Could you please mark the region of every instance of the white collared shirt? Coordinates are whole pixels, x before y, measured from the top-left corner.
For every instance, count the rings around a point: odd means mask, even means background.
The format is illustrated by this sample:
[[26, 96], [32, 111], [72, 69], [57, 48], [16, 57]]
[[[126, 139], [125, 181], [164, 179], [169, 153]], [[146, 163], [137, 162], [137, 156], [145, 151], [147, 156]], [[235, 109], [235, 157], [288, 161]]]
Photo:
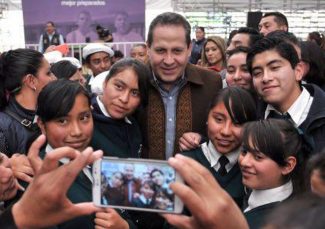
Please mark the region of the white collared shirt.
[[[313, 98], [304, 86], [302, 92], [296, 100], [290, 107], [287, 112], [296, 125], [296, 126], [300, 126], [307, 117], [311, 107], [313, 100]], [[268, 104], [266, 108], [265, 114], [264, 118], [266, 119], [268, 116], [271, 110], [273, 110], [280, 114], [282, 114], [280, 112], [275, 109], [272, 105]]]
[[[92, 184], [93, 182], [93, 178], [92, 174], [90, 170], [90, 166], [88, 165], [82, 169], [82, 171], [85, 175], [91, 182]], [[50, 153], [54, 150], [48, 143], [45, 149], [46, 154], [49, 153]], [[70, 159], [65, 157], [59, 160], [62, 164], [66, 164], [69, 163]]]
[[265, 205], [270, 203], [282, 201], [286, 199], [292, 194], [293, 190], [293, 185], [291, 179], [290, 181], [281, 186], [275, 188], [263, 190], [253, 190], [248, 200], [248, 207], [243, 211], [246, 212], [250, 210], [251, 210], [260, 206]]
[[92, 75], [91, 74], [88, 84], [91, 86], [93, 82], [95, 79], [96, 78]]
[[[151, 200], [151, 198], [147, 199], [142, 193], [139, 197], [139, 198], [141, 201], [141, 202], [145, 204], [151, 203], [152, 198]], [[148, 203], [147, 202], [148, 199]]]
[[201, 148], [206, 158], [209, 162], [211, 167], [212, 167], [217, 171], [218, 171], [220, 167], [220, 163], [218, 163], [219, 158], [223, 155], [227, 157], [229, 161], [229, 162], [225, 167], [228, 173], [232, 168], [237, 163], [239, 155], [239, 148], [236, 150], [232, 152], [225, 154], [221, 154], [218, 152], [217, 151], [211, 141], [207, 142], [209, 143], [203, 143], [201, 146]]
[[[96, 100], [102, 113], [107, 117], [111, 118], [111, 117], [108, 113], [104, 105], [98, 95], [96, 98]], [[131, 126], [132, 124], [132, 123], [126, 116], [124, 119], [126, 123], [130, 124]]]

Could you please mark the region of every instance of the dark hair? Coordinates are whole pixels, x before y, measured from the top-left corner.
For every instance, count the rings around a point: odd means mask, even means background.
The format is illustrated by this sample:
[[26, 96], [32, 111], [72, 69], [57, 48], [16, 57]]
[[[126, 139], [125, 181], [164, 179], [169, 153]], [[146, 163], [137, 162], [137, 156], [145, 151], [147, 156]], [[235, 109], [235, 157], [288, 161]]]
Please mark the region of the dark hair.
[[109, 29], [102, 27], [101, 25], [97, 25], [96, 27], [96, 31], [100, 39], [102, 39], [110, 35], [112, 35]]
[[143, 180], [141, 184], [141, 189], [144, 185], [148, 185], [150, 188], [150, 189], [154, 190], [155, 189], [155, 185], [153, 181], [149, 180]]
[[141, 106], [146, 106], [147, 102], [148, 82], [150, 74], [149, 70], [146, 65], [145, 65], [140, 61], [133, 58], [125, 58], [120, 60], [113, 64], [107, 76], [106, 75], [105, 83], [115, 76], [119, 73], [127, 69], [131, 69], [134, 71], [138, 78], [138, 83], [141, 101]]
[[249, 35], [249, 47], [250, 47], [257, 41], [263, 38], [263, 36], [258, 32], [259, 31], [255, 29], [250, 27], [242, 27], [238, 29], [236, 34], [245, 34]]
[[252, 74], [252, 65], [254, 57], [258, 54], [265, 52], [265, 51], [274, 50], [283, 58], [289, 61], [291, 65], [292, 69], [294, 69], [300, 61], [297, 53], [295, 49], [292, 44], [289, 43], [282, 40], [282, 39], [266, 37], [256, 42], [251, 48], [247, 56], [247, 66], [250, 73]]
[[196, 29], [198, 29], [202, 31], [204, 33], [205, 32], [205, 28], [201, 26], [197, 26]]
[[282, 26], [285, 25], [289, 30], [289, 27], [287, 19], [285, 15], [279, 12], [267, 12], [269, 13], [265, 13], [262, 17], [263, 18], [271, 16], [274, 16], [275, 17], [275, 21], [278, 25]]
[[43, 54], [35, 50], [27, 49], [17, 49], [15, 50], [11, 50], [7, 52], [2, 53], [0, 57], [0, 108], [3, 109], [7, 104], [6, 94], [9, 93], [13, 95], [19, 92], [21, 88], [23, 83], [23, 79], [26, 75], [31, 74], [34, 76], [37, 76], [38, 71], [42, 64], [43, 58]]
[[229, 50], [226, 52], [227, 56], [227, 59], [229, 59], [232, 55], [240, 53], [244, 53], [248, 54], [248, 53], [250, 49], [251, 48], [240, 46], [237, 47], [231, 50]]
[[280, 30], [276, 30], [271, 32], [266, 35], [267, 38], [274, 38], [282, 40], [285, 42], [290, 43], [293, 45], [299, 46], [300, 44], [299, 40], [298, 39], [293, 33]]
[[162, 175], [164, 175], [164, 173], [159, 169], [156, 168], [154, 169], [150, 172], [150, 177], [152, 178], [153, 177], [153, 173], [158, 172]]
[[315, 43], [310, 41], [303, 41], [305, 42], [301, 42], [301, 57], [302, 61], [308, 63], [310, 67], [309, 70], [305, 76], [304, 75], [304, 80], [308, 83], [313, 83], [321, 87], [325, 85], [325, 54], [323, 50]]
[[54, 27], [55, 27], [55, 25], [53, 21], [49, 21], [46, 23], [47, 24], [45, 25], [50, 24]]
[[122, 51], [118, 50], [114, 50], [114, 57], [117, 58], [124, 58], [124, 55]]
[[51, 70], [54, 75], [59, 79], [65, 79], [69, 80], [78, 70], [78, 68], [69, 61], [65, 60], [63, 60], [56, 63], [55, 63], [51, 66]]
[[231, 41], [232, 38], [237, 34], [238, 30], [232, 30], [229, 34], [229, 36], [227, 40], [227, 47], [230, 45]]
[[66, 116], [72, 108], [75, 102], [77, 95], [81, 94], [85, 95], [88, 100], [90, 107], [90, 96], [86, 89], [77, 82], [72, 81], [64, 79], [53, 81], [48, 84], [43, 88], [38, 97], [38, 103], [36, 113], [39, 117], [44, 123], [58, 118]]
[[318, 170], [321, 178], [325, 183], [325, 150], [323, 150], [323, 151], [316, 154], [311, 157], [308, 161], [306, 167], [306, 174], [305, 178], [307, 186], [307, 189], [310, 189], [311, 185], [310, 184], [310, 179], [312, 175], [313, 171]]
[[318, 45], [323, 49], [325, 49], [325, 39], [324, 34], [316, 31], [310, 33], [309, 32], [308, 37], [310, 41], [315, 41], [317, 45]]
[[290, 229], [296, 229], [300, 228], [307, 229], [323, 229], [325, 224], [325, 199], [309, 193], [299, 197], [291, 200], [282, 204], [267, 216], [265, 225], [270, 227], [262, 227], [264, 228], [284, 229], [282, 228]]
[[257, 119], [256, 112], [256, 106], [254, 101], [252, 97], [249, 92], [241, 88], [237, 87], [229, 87], [219, 90], [217, 94], [212, 101], [210, 105], [209, 110], [213, 109], [217, 105], [222, 102], [225, 106], [230, 116], [233, 123], [238, 124], [243, 124], [250, 121], [254, 121]]
[[135, 48], [136, 47], [141, 47], [145, 49], [147, 49], [147, 47], [146, 43], [136, 43], [138, 44], [134, 44], [131, 49]]
[[162, 26], [167, 25], [181, 26], [184, 28], [186, 41], [188, 47], [190, 46], [191, 40], [190, 33], [191, 35], [191, 27], [189, 23], [182, 15], [172, 12], [166, 12], [157, 16], [151, 23], [149, 28], [148, 37], [147, 41], [148, 47], [151, 47], [153, 40], [153, 32], [156, 27], [160, 25]]
[[262, 153], [274, 161], [281, 167], [285, 166], [287, 163], [287, 158], [290, 156], [296, 157], [297, 163], [293, 171], [288, 176], [292, 178], [294, 188], [294, 192], [300, 192], [304, 187], [302, 176], [302, 172], [304, 169], [304, 165], [309, 154], [310, 153], [304, 145], [302, 134], [300, 134], [297, 128], [295, 128], [293, 124], [286, 120], [272, 119], [267, 119], [248, 123], [244, 125], [242, 144], [243, 151], [248, 151], [254, 154]]

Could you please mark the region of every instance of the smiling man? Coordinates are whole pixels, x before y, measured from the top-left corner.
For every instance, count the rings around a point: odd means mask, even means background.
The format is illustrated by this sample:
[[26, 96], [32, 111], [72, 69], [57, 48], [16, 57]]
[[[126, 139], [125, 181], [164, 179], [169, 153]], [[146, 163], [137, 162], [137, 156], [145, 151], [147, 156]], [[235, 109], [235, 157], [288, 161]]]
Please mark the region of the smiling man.
[[263, 38], [254, 45], [247, 56], [247, 62], [248, 68], [252, 76], [254, 86], [257, 92], [266, 103], [266, 106], [259, 104], [261, 113], [259, 114], [261, 118], [284, 118], [289, 119], [304, 132], [305, 136], [309, 138], [311, 143], [314, 147], [313, 152], [318, 152], [324, 148], [325, 144], [324, 135], [325, 137], [325, 94], [318, 86], [311, 84], [305, 84], [301, 85], [301, 81], [303, 73], [303, 67], [300, 61], [297, 53], [295, 49], [292, 45], [281, 39], [271, 38]]
[[150, 87], [147, 107], [138, 114], [139, 120], [142, 125], [145, 142], [144, 157], [155, 159], [167, 159], [179, 151], [174, 145], [184, 132], [193, 131], [206, 136], [206, 122], [209, 102], [222, 86], [221, 77], [214, 72], [200, 68], [188, 63], [188, 59], [191, 53], [190, 25], [183, 16], [176, 13], [163, 13], [155, 18], [152, 22], [149, 28], [147, 43], [150, 67], [152, 74], [150, 80]]
[[112, 63], [111, 58], [114, 54], [114, 51], [109, 47], [104, 44], [98, 43], [93, 43], [86, 45], [83, 49], [83, 58], [85, 61], [87, 67], [91, 70], [92, 74], [88, 77], [86, 85], [87, 89], [90, 91], [91, 86], [94, 82], [95, 77], [101, 73], [108, 71], [111, 67]]

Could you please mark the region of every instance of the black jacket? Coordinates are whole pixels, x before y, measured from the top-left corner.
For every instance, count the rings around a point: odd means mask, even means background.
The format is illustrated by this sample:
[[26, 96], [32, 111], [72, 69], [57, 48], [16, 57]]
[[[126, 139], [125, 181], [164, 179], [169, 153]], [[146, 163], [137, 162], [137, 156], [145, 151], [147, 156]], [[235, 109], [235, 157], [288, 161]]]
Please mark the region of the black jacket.
[[25, 119], [28, 121], [33, 122], [35, 115], [35, 111], [24, 109], [14, 98], [10, 98], [8, 106], [0, 112], [0, 150], [8, 156], [11, 157], [12, 154], [16, 153], [27, 154], [30, 145], [40, 134], [40, 130], [35, 123], [32, 127], [33, 128], [29, 128], [20, 123], [20, 122], [5, 112], [9, 110], [10, 111], [18, 115], [21, 119]]
[[[306, 119], [299, 127], [303, 132], [307, 140], [309, 140], [313, 147], [313, 153], [317, 153], [324, 149], [325, 145], [325, 92], [320, 88], [316, 85], [312, 84], [303, 84], [303, 88], [304, 86], [313, 98], [313, 101]], [[264, 119], [265, 110], [267, 105], [266, 103], [261, 101], [258, 105], [257, 109], [259, 118]]]
[[141, 156], [142, 142], [142, 137], [139, 125], [135, 119], [131, 117], [128, 117], [131, 123], [126, 123], [124, 119], [122, 120], [115, 120], [111, 118], [105, 116], [102, 112], [97, 102], [96, 97], [92, 97], [92, 103], [93, 111], [92, 111], [94, 122], [94, 130], [91, 145], [95, 150], [102, 149], [104, 153], [104, 156], [108, 156], [137, 158]]
[[324, 149], [325, 145], [325, 93], [322, 89], [317, 86], [313, 84], [307, 84], [303, 85], [313, 97], [313, 101], [310, 110], [306, 119], [299, 127], [304, 131], [305, 135], [313, 140], [314, 149], [312, 153], [317, 153]]

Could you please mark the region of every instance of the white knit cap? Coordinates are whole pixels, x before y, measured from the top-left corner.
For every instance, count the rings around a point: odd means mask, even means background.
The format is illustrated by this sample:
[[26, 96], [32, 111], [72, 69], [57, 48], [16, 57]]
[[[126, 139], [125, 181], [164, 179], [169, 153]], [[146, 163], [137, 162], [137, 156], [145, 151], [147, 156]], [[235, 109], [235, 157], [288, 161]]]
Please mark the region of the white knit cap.
[[58, 51], [50, 51], [52, 52], [48, 52], [43, 54], [46, 60], [51, 64], [55, 63], [61, 60], [62, 58], [62, 53]]
[[107, 71], [103, 72], [97, 75], [90, 84], [91, 90], [91, 92], [98, 95], [102, 95], [103, 93], [103, 84], [109, 72], [110, 71]]
[[78, 69], [82, 67], [82, 65], [81, 65], [79, 60], [74, 57], [64, 57], [60, 60], [65, 60], [69, 61], [78, 68]]
[[86, 59], [87, 57], [88, 56], [94, 53], [101, 52], [105, 52], [109, 54], [111, 58], [114, 54], [114, 51], [109, 47], [101, 43], [91, 43], [87, 45], [83, 48], [83, 58]]

